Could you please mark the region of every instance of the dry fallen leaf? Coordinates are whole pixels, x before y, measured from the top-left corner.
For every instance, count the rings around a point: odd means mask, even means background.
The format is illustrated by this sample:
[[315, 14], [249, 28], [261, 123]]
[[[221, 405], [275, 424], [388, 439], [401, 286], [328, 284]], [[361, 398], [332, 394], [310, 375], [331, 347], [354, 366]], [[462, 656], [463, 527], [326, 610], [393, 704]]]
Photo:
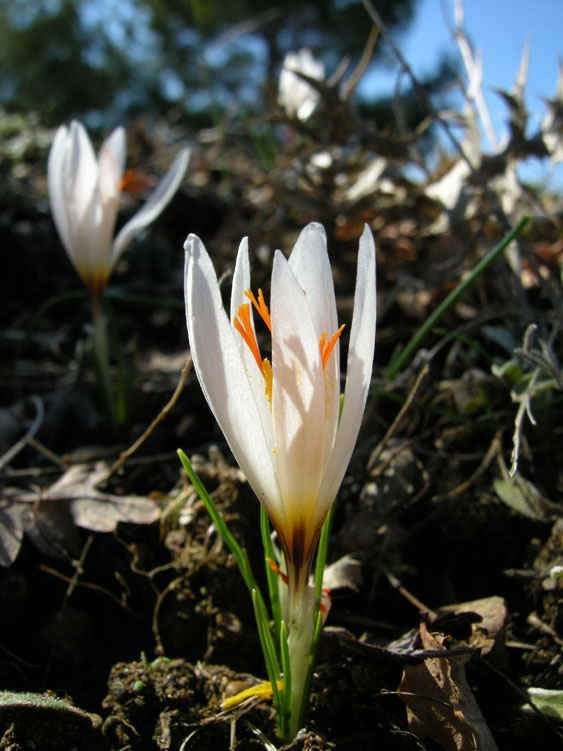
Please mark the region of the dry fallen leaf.
[[101, 461], [93, 469], [87, 464], [73, 465], [52, 485], [39, 493], [10, 488], [5, 489], [0, 504], [0, 566], [9, 566], [15, 560], [25, 533], [43, 553], [57, 556], [64, 550], [73, 552], [79, 549], [79, 539], [76, 527], [98, 532], [112, 532], [119, 522], [150, 524], [160, 517], [160, 509], [157, 503], [150, 498], [139, 496], [122, 496], [101, 491], [95, 486], [107, 473], [107, 465]]
[[323, 586], [330, 590], [342, 588], [348, 588], [358, 592], [362, 582], [362, 568], [361, 561], [354, 559], [352, 555], [347, 554], [331, 564], [326, 566], [323, 576]]
[[21, 507], [13, 506], [4, 501], [0, 501], [0, 566], [7, 567], [14, 561], [20, 548], [24, 533], [23, 526], [22, 511]]
[[433, 740], [445, 751], [498, 751], [495, 741], [484, 719], [466, 680], [464, 667], [469, 657], [453, 653], [449, 656], [443, 644], [444, 639], [442, 635], [428, 632], [424, 624], [420, 628], [423, 649], [444, 651], [444, 657], [430, 657], [419, 664], [405, 665], [398, 691], [399, 695], [407, 707], [407, 717], [410, 730], [420, 738]]
[[442, 620], [444, 616], [461, 617], [472, 614], [477, 616], [470, 625], [471, 632], [463, 640], [469, 646], [479, 648], [482, 655], [493, 655], [498, 658], [502, 659], [505, 642], [505, 634], [507, 619], [507, 606], [503, 598], [498, 596], [492, 596], [468, 602], [452, 604], [438, 609], [440, 626], [435, 626], [436, 630], [443, 630]]

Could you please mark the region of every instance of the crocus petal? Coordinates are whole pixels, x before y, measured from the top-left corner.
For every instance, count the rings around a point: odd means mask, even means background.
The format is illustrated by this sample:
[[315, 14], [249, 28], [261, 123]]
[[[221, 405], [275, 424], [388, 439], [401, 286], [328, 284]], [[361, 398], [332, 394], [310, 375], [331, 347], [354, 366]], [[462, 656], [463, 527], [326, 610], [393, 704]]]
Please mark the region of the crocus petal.
[[[260, 416], [263, 432], [271, 453], [275, 447], [271, 413], [271, 404], [266, 394], [265, 379], [252, 353], [238, 332], [235, 335], [241, 358], [245, 366], [247, 377], [253, 392], [256, 403]], [[231, 326], [238, 315], [239, 306], [251, 303], [244, 293], [251, 287], [250, 276], [250, 267], [248, 251], [248, 238], [243, 238], [238, 251], [232, 285], [230, 314]], [[252, 306], [251, 307], [251, 322], [254, 329]]]
[[303, 48], [298, 53], [290, 52], [285, 56], [280, 76], [278, 102], [285, 110], [288, 117], [305, 121], [313, 112], [320, 97], [319, 92], [303, 79], [293, 72], [297, 70], [312, 78], [322, 80], [324, 76], [324, 66], [322, 62], [315, 59], [309, 49]]
[[185, 285], [186, 315], [191, 352], [195, 370], [207, 401], [239, 465], [245, 474], [250, 485], [273, 519], [283, 519], [284, 511], [275, 471], [273, 454], [264, 435], [260, 415], [235, 336], [240, 336], [233, 329], [224, 309], [215, 271], [203, 244], [197, 236], [190, 234], [184, 246], [186, 252]]
[[[241, 240], [233, 274], [231, 296], [230, 315], [231, 325], [238, 316], [238, 310], [241, 305], [250, 302], [244, 293], [251, 287], [250, 266], [248, 248], [248, 238], [246, 237]], [[242, 346], [243, 341], [241, 338], [241, 351], [249, 351], [246, 346]]]
[[118, 127], [112, 133], [104, 142], [100, 150], [98, 159], [99, 169], [99, 190], [102, 203], [120, 196], [121, 185], [125, 168], [126, 150], [126, 137], [124, 127]]
[[91, 206], [91, 199], [97, 188], [98, 174], [98, 165], [92, 144], [86, 131], [81, 123], [75, 120], [71, 122], [68, 136], [67, 153], [63, 170], [64, 174], [66, 199], [70, 201], [74, 212], [80, 222]]
[[347, 366], [347, 374], [342, 413], [331, 458], [319, 494], [320, 501], [331, 504], [341, 483], [352, 454], [362, 420], [370, 384], [375, 344], [376, 312], [376, 273], [375, 246], [371, 232], [366, 225], [360, 240], [358, 257], [353, 319], [351, 328]]
[[191, 149], [185, 148], [177, 155], [170, 168], [141, 208], [124, 226], [120, 231], [114, 241], [111, 256], [111, 268], [113, 268], [123, 250], [127, 247], [133, 238], [137, 235], [160, 214], [171, 199], [181, 183], [188, 165]]
[[338, 327], [336, 304], [332, 272], [328, 255], [326, 234], [323, 226], [317, 223], [310, 223], [301, 232], [289, 258], [289, 265], [305, 293], [312, 317], [316, 327], [318, 339], [324, 332], [330, 334], [334, 333]]
[[126, 147], [125, 129], [119, 127], [107, 138], [100, 149], [98, 161], [98, 186], [99, 214], [97, 218], [97, 233], [98, 237], [97, 248], [92, 248], [92, 252], [95, 256], [90, 260], [90, 266], [93, 270], [97, 266], [107, 270], [107, 277], [111, 269], [110, 259], [112, 243], [119, 207], [122, 181], [125, 167]]
[[[317, 223], [311, 223], [302, 230], [289, 258], [289, 264], [304, 292], [315, 328], [318, 346], [323, 333], [329, 338], [339, 329], [332, 271], [328, 255], [326, 234], [323, 226]], [[324, 371], [325, 389], [325, 424], [323, 430], [325, 446], [323, 453], [324, 457], [333, 444], [338, 420], [340, 384], [340, 350], [338, 340]]]
[[284, 500], [289, 525], [304, 534], [307, 530], [311, 511], [317, 495], [322, 474], [325, 418], [324, 379], [316, 328], [310, 312], [306, 295], [282, 253], [277, 251], [274, 258], [271, 289], [272, 353], [273, 381], [272, 412], [276, 445], [276, 459], [279, 486]]
[[49, 200], [54, 222], [65, 249], [70, 257], [72, 252], [72, 245], [70, 234], [68, 207], [65, 190], [64, 164], [66, 156], [68, 136], [68, 128], [63, 125], [57, 131], [49, 153], [47, 171]]
[[57, 131], [48, 159], [48, 192], [54, 221], [64, 246], [75, 267], [78, 261], [78, 241], [84, 219], [92, 214], [92, 207], [95, 197], [98, 171], [96, 159], [88, 136], [82, 125], [76, 121], [72, 121], [70, 127], [62, 126]]

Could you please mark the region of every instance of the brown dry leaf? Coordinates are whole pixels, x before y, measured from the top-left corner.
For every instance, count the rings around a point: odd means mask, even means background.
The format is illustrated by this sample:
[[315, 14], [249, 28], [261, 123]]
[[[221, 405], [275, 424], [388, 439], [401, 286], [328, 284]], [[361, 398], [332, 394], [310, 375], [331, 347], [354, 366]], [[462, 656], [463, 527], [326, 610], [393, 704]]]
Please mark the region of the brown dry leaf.
[[8, 487], [4, 492], [0, 507], [0, 566], [8, 566], [16, 559], [24, 531], [35, 545], [48, 555], [59, 555], [62, 549], [72, 551], [77, 549], [78, 542], [77, 527], [99, 532], [112, 532], [120, 521], [138, 524], [149, 524], [160, 518], [160, 509], [157, 503], [150, 498], [139, 496], [122, 496], [101, 491], [96, 486], [107, 473], [107, 465], [101, 461], [93, 469], [87, 464], [73, 465], [52, 485], [39, 494]]
[[12, 506], [7, 501], [0, 501], [0, 566], [7, 567], [14, 561], [20, 549], [24, 534], [22, 513], [20, 508]]
[[448, 655], [443, 645], [444, 636], [427, 632], [426, 627], [422, 624], [420, 633], [424, 650], [444, 650], [445, 656], [428, 658], [419, 664], [405, 666], [398, 690], [399, 695], [407, 707], [408, 724], [411, 731], [422, 739], [432, 739], [445, 751], [498, 751], [495, 741], [483, 717], [466, 680], [464, 666], [468, 659], [467, 655]]
[[347, 554], [342, 557], [325, 568], [323, 575], [323, 586], [330, 590], [344, 588], [348, 588], [358, 592], [362, 582], [362, 568], [361, 561], [354, 559], [352, 555]]
[[436, 624], [432, 624], [437, 629], [443, 630], [442, 618], [446, 615], [461, 617], [465, 614], [475, 614], [480, 617], [471, 623], [471, 634], [463, 639], [469, 646], [479, 648], [482, 655], [493, 655], [500, 657], [504, 651], [506, 625], [508, 616], [506, 603], [501, 596], [490, 596], [489, 597], [467, 602], [454, 604], [442, 607], [438, 610], [439, 615], [440, 627]]

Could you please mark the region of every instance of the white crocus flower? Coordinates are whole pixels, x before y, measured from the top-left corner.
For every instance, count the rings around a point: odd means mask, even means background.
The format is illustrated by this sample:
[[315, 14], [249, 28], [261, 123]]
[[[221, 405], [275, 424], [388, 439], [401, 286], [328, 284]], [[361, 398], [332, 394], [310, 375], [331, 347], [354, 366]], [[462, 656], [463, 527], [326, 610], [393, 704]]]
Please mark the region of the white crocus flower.
[[[360, 427], [371, 378], [376, 322], [375, 245], [367, 225], [360, 239], [353, 318], [350, 333], [344, 403], [339, 421], [340, 381], [339, 329], [332, 273], [327, 252], [326, 236], [322, 226], [312, 222], [301, 233], [288, 261], [279, 250], [274, 257], [269, 311], [260, 290], [257, 299], [250, 290], [250, 269], [247, 238], [241, 242], [233, 278], [230, 317], [225, 312], [214, 268], [201, 240], [193, 234], [186, 241], [185, 297], [188, 333], [194, 366], [204, 393], [236, 459], [271, 520], [283, 550], [288, 581], [288, 604], [286, 610], [291, 670], [293, 716], [299, 718], [313, 635], [314, 590], [307, 584], [321, 528], [342, 482]], [[255, 334], [253, 306], [271, 333], [271, 361], [262, 358]]]
[[308, 119], [317, 105], [320, 95], [318, 91], [306, 81], [294, 73], [296, 71], [321, 81], [324, 77], [324, 64], [320, 61], [316, 60], [309, 49], [303, 48], [298, 53], [290, 52], [285, 55], [279, 81], [278, 102], [290, 118], [295, 118], [304, 121]]
[[77, 121], [72, 121], [70, 126], [62, 125], [57, 131], [48, 159], [48, 193], [55, 224], [62, 242], [77, 272], [93, 297], [100, 296], [120, 255], [133, 238], [158, 216], [175, 193], [186, 171], [190, 154], [189, 149], [183, 149], [141, 209], [129, 220], [114, 239], [114, 230], [118, 212], [125, 167], [126, 147], [125, 130], [120, 126], [104, 141], [97, 159], [85, 128]]

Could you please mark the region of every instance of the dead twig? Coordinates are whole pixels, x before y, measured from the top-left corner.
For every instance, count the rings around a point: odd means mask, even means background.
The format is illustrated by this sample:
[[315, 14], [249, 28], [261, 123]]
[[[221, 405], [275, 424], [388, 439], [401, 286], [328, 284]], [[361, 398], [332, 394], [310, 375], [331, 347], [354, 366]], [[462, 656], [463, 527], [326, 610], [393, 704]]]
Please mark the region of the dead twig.
[[[502, 428], [496, 432], [490, 445], [485, 455], [476, 470], [464, 481], [452, 489], [446, 492], [442, 497], [450, 499], [455, 497], [466, 491], [475, 481], [479, 479], [487, 469], [495, 456], [501, 452], [502, 446], [501, 441], [503, 430]], [[439, 498], [435, 496], [435, 501]]]
[[138, 614], [124, 602], [115, 594], [109, 590], [99, 585], [90, 582], [78, 581], [75, 574], [72, 578], [44, 564], [40, 564], [39, 569], [66, 582], [70, 585], [69, 589], [73, 589], [78, 586], [94, 590], [106, 595], [131, 615], [138, 617]]
[[32, 440], [39, 429], [42, 423], [44, 415], [43, 402], [37, 395], [33, 394], [30, 398], [35, 408], [36, 412], [34, 419], [26, 434], [19, 440], [7, 451], [0, 457], [0, 470], [7, 464]]
[[192, 361], [191, 354], [189, 354], [181, 374], [179, 381], [173, 394], [168, 402], [153, 420], [143, 433], [128, 449], [121, 453], [119, 459], [112, 465], [107, 474], [102, 477], [98, 484], [101, 485], [105, 484], [113, 474], [121, 468], [125, 462], [144, 442], [150, 435], [158, 424], [164, 419], [174, 406], [180, 395], [183, 389], [189, 373], [192, 367]]
[[407, 398], [386, 433], [370, 457], [368, 465], [368, 470], [372, 469], [376, 463], [382, 452], [395, 432], [410, 408], [424, 378], [427, 374], [429, 370], [429, 366], [426, 362], [417, 377], [416, 381]]
[[393, 54], [410, 80], [414, 93], [426, 110], [442, 129], [462, 159], [468, 166], [471, 174], [480, 186], [484, 194], [490, 202], [493, 209], [504, 230], [508, 231], [511, 225], [495, 194], [491, 191], [481, 173], [473, 164], [459, 140], [457, 139], [449, 125], [433, 105], [429, 97], [410, 66], [393, 40], [381, 17], [370, 0], [362, 0], [366, 12], [390, 48]]

